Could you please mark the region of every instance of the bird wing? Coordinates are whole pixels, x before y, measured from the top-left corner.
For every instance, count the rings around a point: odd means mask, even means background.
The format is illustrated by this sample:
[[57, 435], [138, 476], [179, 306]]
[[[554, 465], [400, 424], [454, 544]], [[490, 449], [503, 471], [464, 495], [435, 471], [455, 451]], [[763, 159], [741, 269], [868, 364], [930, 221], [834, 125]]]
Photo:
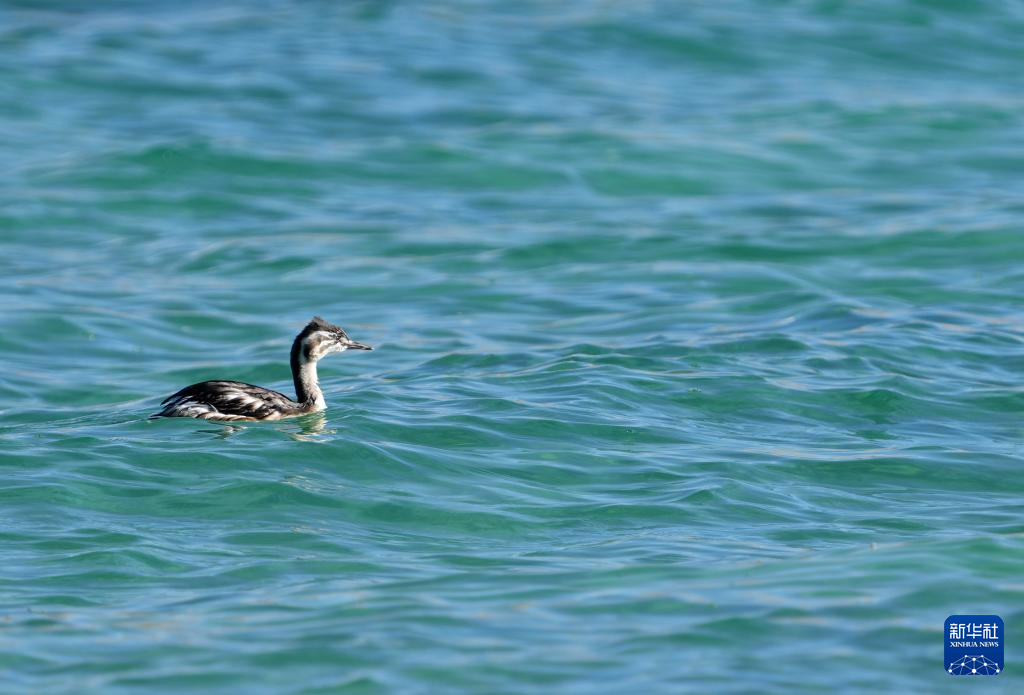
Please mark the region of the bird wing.
[[210, 419], [271, 419], [294, 411], [298, 405], [284, 394], [268, 389], [238, 381], [207, 381], [188, 386], [173, 394], [163, 401], [164, 408], [159, 415], [170, 416], [180, 415]]

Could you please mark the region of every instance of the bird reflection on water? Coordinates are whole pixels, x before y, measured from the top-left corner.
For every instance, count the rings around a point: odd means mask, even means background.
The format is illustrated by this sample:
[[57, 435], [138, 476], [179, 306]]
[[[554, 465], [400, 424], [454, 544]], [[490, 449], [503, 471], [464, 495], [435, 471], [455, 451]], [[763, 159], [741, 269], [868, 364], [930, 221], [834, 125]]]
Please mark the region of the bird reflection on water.
[[[318, 441], [319, 436], [335, 434], [337, 430], [333, 428], [326, 428], [327, 421], [325, 412], [314, 412], [287, 422], [276, 424], [275, 428], [283, 432], [289, 437], [297, 441]], [[225, 439], [241, 433], [249, 428], [243, 425], [227, 424], [219, 428], [196, 430], [198, 434], [210, 435], [219, 439]]]

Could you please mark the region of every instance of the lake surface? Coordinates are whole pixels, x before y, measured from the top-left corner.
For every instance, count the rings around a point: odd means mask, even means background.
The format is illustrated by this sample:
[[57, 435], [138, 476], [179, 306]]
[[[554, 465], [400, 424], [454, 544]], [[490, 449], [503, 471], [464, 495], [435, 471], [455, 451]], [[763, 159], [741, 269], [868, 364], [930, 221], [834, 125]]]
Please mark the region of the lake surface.
[[[465, 2], [434, 3], [202, 2], [8, 3], [0, 29], [0, 688], [2, 693], [390, 693], [961, 692], [965, 685], [943, 671], [943, 622], [949, 614], [999, 614], [1007, 625], [1007, 671], [986, 681], [987, 691], [1024, 692], [1024, 313], [1024, 9], [1015, 2]], [[378, 349], [329, 357], [319, 369], [330, 408], [320, 417], [231, 428], [196, 420], [147, 420], [162, 398], [193, 381], [227, 377], [289, 391], [288, 350], [294, 334], [316, 313]]]

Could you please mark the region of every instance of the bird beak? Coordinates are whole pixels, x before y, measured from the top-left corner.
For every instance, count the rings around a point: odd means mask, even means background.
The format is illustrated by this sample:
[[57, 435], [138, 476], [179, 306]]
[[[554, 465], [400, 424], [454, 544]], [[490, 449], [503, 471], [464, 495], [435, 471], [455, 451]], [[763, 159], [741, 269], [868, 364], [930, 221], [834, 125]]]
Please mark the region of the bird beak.
[[348, 349], [365, 350], [370, 351], [374, 349], [370, 346], [365, 344], [360, 343], [356, 341], [349, 340], [344, 346]]

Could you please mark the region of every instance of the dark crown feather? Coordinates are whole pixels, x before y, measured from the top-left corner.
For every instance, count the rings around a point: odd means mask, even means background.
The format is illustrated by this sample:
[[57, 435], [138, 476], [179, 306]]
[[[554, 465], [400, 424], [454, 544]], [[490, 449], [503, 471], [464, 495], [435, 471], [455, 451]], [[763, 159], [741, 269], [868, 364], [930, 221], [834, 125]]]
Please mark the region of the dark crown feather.
[[305, 335], [320, 330], [325, 330], [331, 332], [339, 333], [345, 335], [345, 331], [338, 326], [331, 323], [319, 316], [314, 316], [304, 328], [300, 335]]

